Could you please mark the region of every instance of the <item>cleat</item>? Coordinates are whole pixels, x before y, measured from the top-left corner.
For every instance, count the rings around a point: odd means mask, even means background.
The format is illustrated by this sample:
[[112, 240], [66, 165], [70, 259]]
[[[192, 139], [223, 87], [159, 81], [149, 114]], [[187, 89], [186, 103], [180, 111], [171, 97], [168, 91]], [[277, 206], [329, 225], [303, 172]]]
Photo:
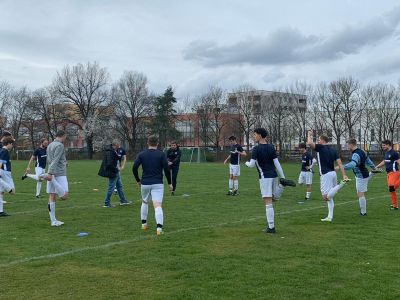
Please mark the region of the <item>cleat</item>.
[[230, 196], [233, 195], [232, 191], [228, 191], [228, 193], [226, 195]]
[[9, 214], [4, 211], [2, 212], [0, 212], [0, 217], [6, 217], [11, 216]]
[[156, 235], [159, 236], [163, 234], [164, 234], [163, 229], [161, 228], [157, 228]]
[[65, 223], [57, 220], [51, 223], [52, 228], [53, 227], [58, 227], [63, 225]]
[[320, 220], [323, 222], [332, 222], [332, 218], [327, 217]]
[[171, 196], [174, 196], [175, 195], [175, 191], [171, 191]]
[[279, 182], [282, 186], [290, 186], [295, 187], [296, 185], [296, 183], [292, 180], [290, 180], [285, 178], [281, 178], [280, 177]]
[[108, 204], [110, 205], [103, 205], [104, 208], [113, 208], [116, 206], [112, 204]]
[[36, 195], [35, 198], [40, 199], [42, 197], [40, 195]]
[[367, 213], [361, 213], [360, 211], [360, 215], [363, 216], [367, 216]]
[[240, 194], [239, 193], [238, 190], [234, 190], [232, 193], [232, 196], [236, 196]]
[[146, 224], [142, 224], [142, 230], [146, 231], [147, 229], [148, 231], [148, 225]]
[[371, 168], [371, 173], [375, 174], [378, 173], [382, 173], [385, 171], [383, 169], [379, 168], [373, 168], [372, 170]]
[[129, 201], [125, 201], [127, 202], [120, 202], [120, 204], [118, 205], [123, 206], [130, 205], [133, 203]]
[[390, 210], [398, 210], [398, 207], [396, 207], [392, 205], [390, 205]]
[[25, 180], [28, 176], [25, 174], [21, 177], [21, 180]]
[[276, 227], [272, 228], [267, 227], [267, 228], [263, 230], [264, 233], [275, 234], [276, 232], [275, 228]]

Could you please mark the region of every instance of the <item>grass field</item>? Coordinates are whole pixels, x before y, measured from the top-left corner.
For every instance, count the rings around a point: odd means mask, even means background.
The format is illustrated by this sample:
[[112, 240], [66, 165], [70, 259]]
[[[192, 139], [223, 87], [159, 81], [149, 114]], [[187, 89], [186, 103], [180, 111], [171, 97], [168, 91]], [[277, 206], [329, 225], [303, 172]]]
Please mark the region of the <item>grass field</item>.
[[[327, 209], [319, 194], [319, 177], [315, 173], [312, 200], [300, 205], [305, 193], [304, 187], [287, 188], [275, 208], [276, 235], [267, 235], [261, 232], [265, 225], [265, 208], [260, 198], [256, 170], [242, 167], [240, 181], [240, 195], [235, 197], [225, 196], [228, 180], [228, 167], [221, 164], [182, 164], [179, 176], [177, 195], [164, 197], [165, 234], [159, 238], [155, 234], [154, 209], [149, 210], [149, 231], [143, 233], [140, 228], [140, 196], [131, 174], [131, 162], [123, 174], [125, 192], [134, 205], [109, 209], [102, 207], [107, 182], [96, 175], [99, 165], [98, 161], [71, 161], [68, 169], [71, 198], [67, 201], [57, 203], [57, 218], [65, 222], [64, 227], [50, 227], [46, 198], [34, 199], [34, 182], [27, 180], [23, 182], [19, 179], [26, 162], [14, 161], [13, 166], [17, 192], [15, 196], [6, 195], [5, 210], [13, 216], [0, 219], [0, 299], [7, 299], [258, 299], [400, 299], [400, 287], [398, 254], [400, 249], [400, 212], [388, 210], [390, 202], [383, 174], [375, 177], [370, 185], [367, 217], [360, 217], [353, 181], [335, 197], [335, 214], [333, 223], [322, 223], [319, 218], [327, 216]], [[299, 165], [285, 164], [284, 169], [288, 178], [297, 179]], [[85, 237], [75, 236], [82, 231], [90, 233]], [[113, 202], [118, 203], [114, 195]]]

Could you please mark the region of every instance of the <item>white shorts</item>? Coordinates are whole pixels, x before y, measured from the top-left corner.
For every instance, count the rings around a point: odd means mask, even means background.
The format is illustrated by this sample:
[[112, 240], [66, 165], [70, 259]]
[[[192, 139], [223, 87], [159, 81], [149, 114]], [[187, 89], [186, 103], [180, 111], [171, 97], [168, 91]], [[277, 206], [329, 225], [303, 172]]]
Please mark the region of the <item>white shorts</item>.
[[44, 169], [40, 167], [35, 167], [35, 174], [38, 176], [43, 174], [44, 172], [45, 174], [45, 169]]
[[356, 178], [356, 189], [357, 193], [362, 192], [367, 192], [368, 190], [368, 184], [370, 177], [366, 178]]
[[298, 183], [298, 184], [302, 184], [311, 185], [312, 183], [313, 173], [311, 172], [305, 171], [301, 171], [299, 176]]
[[336, 172], [332, 171], [325, 174], [321, 175], [320, 182], [320, 187], [321, 193], [323, 196], [328, 194], [328, 193], [331, 189], [337, 185], [337, 176]]
[[259, 179], [260, 187], [261, 194], [263, 198], [266, 197], [273, 197], [278, 189], [279, 183], [277, 176], [276, 178], [265, 178]]
[[152, 185], [141, 185], [141, 193], [143, 202], [148, 203], [149, 200], [161, 203], [163, 202], [164, 188], [164, 184], [154, 184]]
[[240, 165], [234, 165], [230, 164], [229, 169], [230, 175], [236, 176], [234, 177], [240, 176]]
[[53, 180], [55, 180], [61, 187], [64, 191], [64, 192], [68, 192], [68, 183], [67, 176], [55, 176], [52, 181], [47, 181], [46, 192], [49, 194], [60, 194], [60, 191], [57, 190], [53, 183]]
[[10, 188], [11, 189], [15, 189], [15, 186], [13, 181], [12, 176], [10, 171], [6, 171], [2, 170], [0, 172], [1, 178], [7, 186], [7, 187], [0, 184], [0, 192], [8, 192]]

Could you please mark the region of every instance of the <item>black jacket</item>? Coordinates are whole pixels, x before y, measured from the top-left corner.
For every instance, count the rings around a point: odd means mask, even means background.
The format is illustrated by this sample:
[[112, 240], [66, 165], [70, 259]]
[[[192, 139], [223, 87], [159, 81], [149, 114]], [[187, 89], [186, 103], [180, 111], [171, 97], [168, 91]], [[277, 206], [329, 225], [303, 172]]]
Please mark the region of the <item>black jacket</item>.
[[170, 167], [179, 166], [181, 157], [181, 151], [178, 146], [176, 150], [174, 150], [171, 148], [168, 149], [167, 153], [167, 157], [168, 161], [173, 163]]
[[110, 144], [104, 151], [104, 156], [99, 170], [98, 175], [103, 177], [112, 178], [116, 177], [119, 171], [117, 167], [118, 157], [117, 153], [116, 152], [112, 147]]

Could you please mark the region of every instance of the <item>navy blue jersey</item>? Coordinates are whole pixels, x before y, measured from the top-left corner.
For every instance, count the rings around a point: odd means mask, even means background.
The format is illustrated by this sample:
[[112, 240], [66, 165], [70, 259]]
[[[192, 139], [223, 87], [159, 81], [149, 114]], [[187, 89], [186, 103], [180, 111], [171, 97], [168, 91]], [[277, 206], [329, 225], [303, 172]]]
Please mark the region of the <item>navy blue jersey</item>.
[[315, 150], [317, 153], [317, 157], [320, 171], [320, 175], [323, 175], [329, 172], [334, 171], [334, 163], [339, 157], [337, 151], [333, 148], [327, 145], [316, 144], [315, 146]]
[[117, 149], [116, 152], [118, 156], [118, 161], [121, 162], [122, 162], [124, 156], [126, 156], [126, 151], [121, 147]]
[[313, 158], [309, 152], [305, 152], [302, 156], [302, 162], [301, 171], [307, 172], [311, 172], [311, 169], [307, 169], [306, 167], [311, 167], [313, 159]]
[[[353, 169], [353, 171], [356, 176], [357, 177], [362, 176], [362, 178], [368, 178], [369, 176], [369, 172], [366, 166], [366, 163], [368, 158], [364, 151], [358, 148], [352, 152], [352, 161], [356, 163], [356, 168]], [[357, 154], [358, 156], [358, 157], [356, 156]]]
[[46, 165], [47, 155], [47, 149], [45, 148], [39, 147], [41, 148], [36, 149], [33, 154], [36, 158], [35, 167], [39, 167], [45, 169]]
[[232, 145], [230, 149], [230, 164], [235, 165], [241, 164], [240, 163], [240, 152], [242, 152], [244, 151], [241, 145], [237, 144], [233, 145]]
[[392, 149], [385, 153], [385, 164], [387, 173], [398, 171], [399, 169], [398, 163], [396, 162], [399, 158], [399, 156], [398, 152]]
[[252, 159], [256, 160], [256, 164], [259, 175], [259, 178], [273, 178], [277, 177], [276, 169], [273, 161], [277, 156], [274, 145], [270, 144], [260, 144], [253, 147], [252, 152]]
[[[144, 185], [161, 184], [163, 183], [163, 169], [169, 185], [171, 183], [171, 176], [168, 164], [166, 155], [162, 151], [154, 149], [148, 149], [138, 154], [133, 166], [132, 170], [136, 181]], [[139, 166], [142, 166], [142, 179], [139, 178], [138, 171]]]
[[11, 164], [10, 155], [8, 150], [4, 148], [1, 148], [0, 153], [0, 161], [2, 164], [2, 168], [5, 171], [10, 171], [11, 173]]

